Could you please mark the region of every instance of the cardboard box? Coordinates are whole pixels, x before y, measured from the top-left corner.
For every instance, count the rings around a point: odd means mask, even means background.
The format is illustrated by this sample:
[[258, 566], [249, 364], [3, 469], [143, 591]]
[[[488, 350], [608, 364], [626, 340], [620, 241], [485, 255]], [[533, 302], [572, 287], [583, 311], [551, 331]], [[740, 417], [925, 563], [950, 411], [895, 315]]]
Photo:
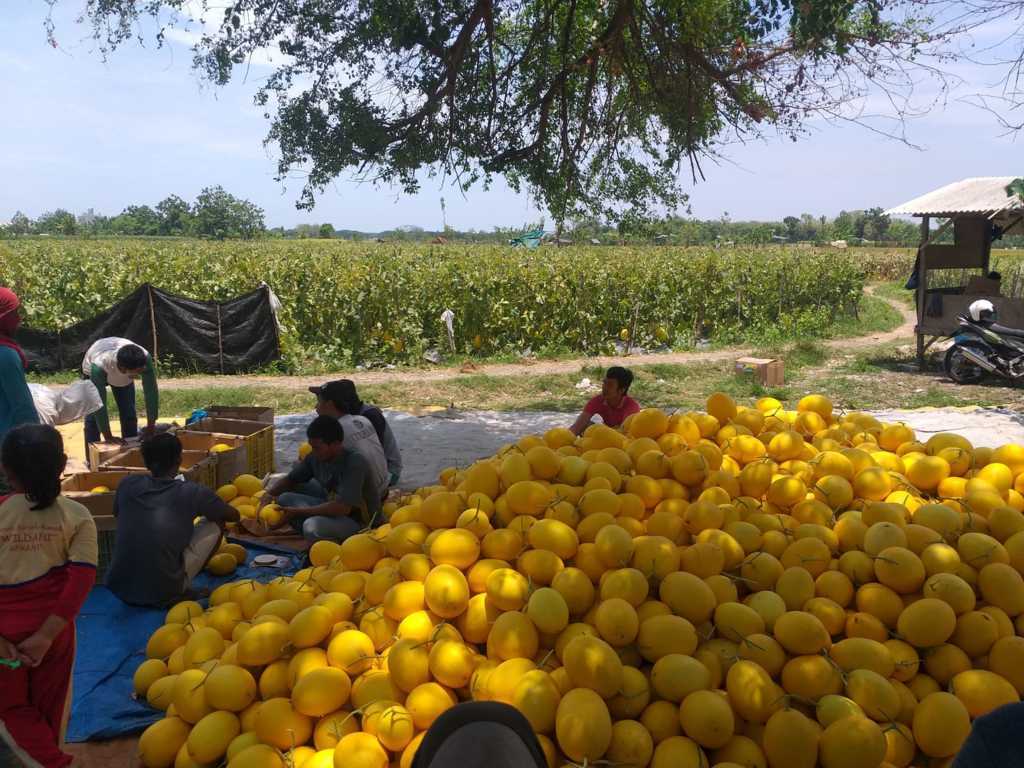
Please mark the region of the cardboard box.
[[[109, 443], [102, 441], [87, 444], [87, 454], [86, 458], [89, 468], [93, 471], [100, 471], [100, 467], [112, 456], [130, 449], [140, 447], [143, 437], [139, 435], [134, 437], [126, 439], [124, 443]], [[156, 426], [156, 434], [173, 431], [178, 426], [176, 422], [159, 422]]]
[[781, 386], [784, 382], [784, 366], [782, 360], [750, 357], [743, 357], [736, 360], [735, 371], [738, 376], [751, 376], [762, 386], [766, 387]]
[[89, 443], [87, 447], [88, 453], [87, 458], [88, 468], [94, 472], [99, 471], [104, 462], [113, 456], [139, 444], [137, 440], [132, 440], [125, 444], [100, 442], [93, 443]]
[[183, 431], [198, 432], [239, 437], [244, 440], [247, 452], [248, 472], [262, 478], [274, 470], [274, 427], [272, 423], [208, 417], [187, 425]]
[[185, 426], [184, 431], [190, 431], [246, 437], [257, 434], [268, 429], [272, 429], [272, 426], [264, 422], [260, 422], [236, 419], [231, 419], [216, 417], [208, 417]]
[[[181, 474], [187, 479], [215, 490], [217, 486], [216, 469], [216, 460], [205, 451], [198, 450], [184, 450], [182, 455]], [[136, 471], [146, 471], [140, 448], [133, 448], [110, 458], [101, 467], [101, 472]]]
[[[145, 470], [134, 471], [109, 471], [99, 472], [93, 471], [73, 474], [63, 479], [61, 485], [62, 494], [86, 507], [96, 520], [97, 527], [101, 529], [101, 522], [109, 529], [113, 524], [113, 514], [115, 491], [122, 480], [134, 474], [139, 474]], [[110, 492], [95, 494], [90, 492], [93, 488], [104, 486], [110, 489]]]
[[249, 421], [267, 424], [274, 424], [275, 409], [259, 406], [219, 406], [215, 405], [203, 408], [211, 418]]
[[[239, 475], [248, 472], [248, 459], [247, 448], [243, 438], [225, 435], [218, 435], [207, 433], [180, 430], [175, 433], [181, 442], [185, 451], [204, 451], [216, 462], [216, 476], [218, 486], [230, 483]], [[231, 450], [211, 453], [212, 448], [216, 445], [229, 445]]]

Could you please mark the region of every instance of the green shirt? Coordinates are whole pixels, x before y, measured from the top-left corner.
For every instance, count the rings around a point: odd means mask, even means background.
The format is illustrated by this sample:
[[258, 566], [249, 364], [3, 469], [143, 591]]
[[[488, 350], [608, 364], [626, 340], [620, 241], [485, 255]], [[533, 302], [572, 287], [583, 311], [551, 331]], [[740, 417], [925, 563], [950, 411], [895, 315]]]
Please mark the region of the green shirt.
[[302, 484], [314, 479], [325, 489], [328, 501], [336, 501], [350, 506], [353, 510], [353, 518], [357, 509], [361, 520], [367, 526], [375, 526], [381, 523], [381, 497], [368, 463], [362, 455], [354, 451], [344, 450], [330, 462], [321, 462], [311, 453], [288, 473], [288, 479], [295, 484]]
[[[151, 355], [147, 357], [147, 364], [141, 375], [147, 419], [155, 422], [159, 413], [159, 394], [156, 376]], [[106, 434], [110, 432], [109, 412], [107, 406], [107, 387], [108, 381], [107, 374], [101, 366], [94, 363], [90, 369], [90, 378], [98, 390], [102, 403], [102, 408], [94, 413], [95, 418], [101, 434]]]

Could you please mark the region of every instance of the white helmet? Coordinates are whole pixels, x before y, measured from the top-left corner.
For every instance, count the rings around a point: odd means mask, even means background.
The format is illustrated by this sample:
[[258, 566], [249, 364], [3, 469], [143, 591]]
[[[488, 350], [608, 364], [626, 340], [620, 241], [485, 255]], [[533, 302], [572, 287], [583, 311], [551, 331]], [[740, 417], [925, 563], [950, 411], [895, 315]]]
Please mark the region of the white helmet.
[[969, 305], [968, 312], [971, 319], [976, 322], [985, 322], [994, 321], [996, 316], [996, 311], [992, 302], [986, 299], [982, 299], [973, 302]]

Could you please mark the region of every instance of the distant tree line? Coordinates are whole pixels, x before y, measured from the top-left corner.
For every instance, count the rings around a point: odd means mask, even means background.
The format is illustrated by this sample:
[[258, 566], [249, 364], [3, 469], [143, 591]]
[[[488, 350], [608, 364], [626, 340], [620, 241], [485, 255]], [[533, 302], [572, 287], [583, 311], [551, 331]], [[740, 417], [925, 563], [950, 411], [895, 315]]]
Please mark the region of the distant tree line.
[[78, 215], [59, 207], [33, 220], [20, 211], [14, 214], [9, 224], [0, 230], [9, 236], [38, 235], [83, 236], [192, 236], [218, 239], [237, 238], [247, 239], [263, 236], [266, 230], [263, 210], [250, 201], [235, 197], [219, 186], [204, 188], [191, 204], [176, 195], [170, 195], [155, 205], [131, 205], [115, 216], [98, 215], [92, 208]]
[[[833, 218], [808, 214], [789, 216], [777, 221], [733, 221], [727, 214], [717, 219], [706, 220], [677, 216], [641, 223], [621, 223], [614, 226], [598, 219], [584, 218], [568, 223], [557, 238], [550, 230], [548, 240], [576, 244], [632, 244], [653, 243], [671, 245], [761, 245], [795, 243], [826, 244], [842, 240], [851, 246], [917, 247], [920, 237], [919, 222], [892, 218], [880, 206], [864, 210], [842, 211]], [[546, 229], [544, 219], [516, 227], [496, 227], [489, 231], [479, 230], [458, 231], [448, 227], [436, 231], [410, 225], [373, 233], [335, 228], [332, 224], [301, 224], [289, 229], [281, 227], [270, 231], [273, 236], [288, 238], [336, 238], [350, 240], [380, 239], [389, 242], [423, 242], [442, 241], [456, 243], [505, 243], [529, 230]], [[996, 241], [996, 247], [1024, 247], [1024, 236], [1015, 236]], [[952, 231], [947, 229], [938, 242], [951, 242]]]
[[[558, 237], [558, 241], [585, 244], [596, 242], [604, 244], [653, 242], [683, 245], [706, 245], [727, 242], [747, 244], [795, 243], [799, 242], [822, 243], [845, 239], [849, 244], [917, 245], [919, 230], [917, 223], [891, 219], [878, 207], [862, 211], [843, 211], [833, 219], [806, 214], [786, 217], [780, 221], [732, 221], [727, 214], [719, 219], [705, 220], [675, 216], [649, 222], [613, 225], [597, 219], [584, 218], [568, 223]], [[458, 231], [449, 227], [439, 230], [429, 230], [413, 225], [372, 233], [337, 229], [331, 224], [301, 224], [290, 229], [280, 228], [271, 231], [275, 235], [288, 238], [335, 238], [361, 240], [378, 238], [389, 241], [428, 241], [442, 239], [449, 242], [506, 242], [526, 231], [546, 228], [544, 219], [517, 227], [497, 227], [489, 231], [478, 230]]]
[[[578, 220], [561, 236], [577, 242], [654, 242], [683, 245], [805, 243], [821, 245], [844, 240], [849, 245], [915, 247], [920, 241], [920, 223], [886, 216], [881, 206], [863, 210], [842, 211], [833, 218], [808, 214], [786, 216], [780, 221], [733, 221], [727, 213], [718, 219], [706, 220], [674, 216], [632, 227], [620, 225], [614, 227], [593, 219]], [[998, 240], [994, 247], [1024, 247], [1024, 237], [1019, 235]], [[953, 230], [948, 230], [939, 237], [938, 242], [951, 242]], [[940, 224], [934, 222], [933, 231]]]
[[883, 208], [876, 207], [865, 210], [843, 211], [834, 218], [807, 214], [787, 216], [777, 221], [733, 221], [727, 213], [718, 219], [708, 220], [673, 216], [625, 231], [621, 226], [613, 230], [592, 220], [576, 222], [572, 230], [573, 239], [621, 236], [628, 240], [638, 237], [653, 238], [658, 241], [693, 245], [729, 242], [737, 244], [810, 243], [822, 244], [842, 240], [851, 245], [869, 244], [890, 245], [915, 245], [919, 238], [918, 224], [885, 216]]
[[[77, 216], [62, 208], [43, 214], [34, 221], [18, 211], [7, 226], [0, 225], [0, 236], [42, 235], [87, 236], [193, 236], [223, 239], [230, 238], [338, 239], [360, 241], [444, 243], [505, 243], [530, 230], [546, 230], [545, 219], [515, 227], [495, 227], [489, 230], [457, 230], [448, 226], [434, 231], [410, 224], [378, 232], [338, 229], [331, 223], [305, 223], [290, 227], [265, 228], [263, 210], [249, 201], [238, 199], [218, 186], [204, 189], [192, 205], [173, 194], [154, 206], [129, 206], [116, 216], [106, 217], [89, 210]], [[574, 244], [757, 245], [804, 243], [822, 245], [838, 241], [851, 245], [916, 247], [920, 239], [919, 222], [890, 218], [880, 206], [863, 210], [843, 211], [833, 218], [808, 214], [786, 217], [777, 221], [733, 221], [727, 213], [717, 219], [704, 220], [673, 215], [656, 221], [612, 224], [593, 218], [581, 218], [567, 224], [557, 237], [549, 230], [547, 240]], [[997, 241], [995, 247], [1024, 247], [1024, 236], [1017, 235]], [[951, 228], [940, 237], [938, 242], [951, 242]], [[1024, 179], [1017, 183], [1024, 196]]]

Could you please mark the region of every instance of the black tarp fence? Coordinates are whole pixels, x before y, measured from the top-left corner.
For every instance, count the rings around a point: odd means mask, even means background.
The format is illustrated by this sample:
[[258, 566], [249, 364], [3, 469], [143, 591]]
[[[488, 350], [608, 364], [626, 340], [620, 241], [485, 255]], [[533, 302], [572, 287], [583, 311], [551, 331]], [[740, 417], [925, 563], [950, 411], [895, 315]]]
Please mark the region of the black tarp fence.
[[232, 374], [256, 369], [279, 358], [279, 337], [269, 287], [263, 286], [247, 294], [222, 302], [198, 301], [171, 294], [145, 283], [116, 304], [96, 316], [58, 331], [42, 331], [22, 327], [17, 333], [17, 340], [24, 350], [31, 370], [39, 372], [80, 371], [83, 358], [90, 345], [100, 338], [111, 337], [127, 338], [147, 349], [160, 363], [185, 370], [205, 373]]

